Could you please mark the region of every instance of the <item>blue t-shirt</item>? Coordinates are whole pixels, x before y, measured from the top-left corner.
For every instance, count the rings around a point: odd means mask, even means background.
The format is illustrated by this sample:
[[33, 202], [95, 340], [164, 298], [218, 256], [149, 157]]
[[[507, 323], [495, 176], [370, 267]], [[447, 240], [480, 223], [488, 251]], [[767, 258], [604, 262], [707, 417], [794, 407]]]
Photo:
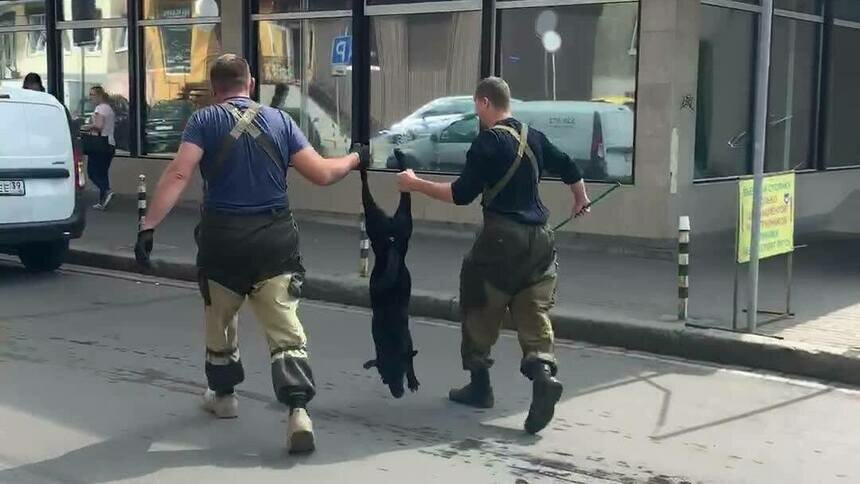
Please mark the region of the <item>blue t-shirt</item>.
[[[291, 118], [280, 110], [263, 106], [254, 124], [270, 136], [283, 159], [284, 165], [280, 166], [269, 157], [250, 134], [243, 135], [234, 143], [224, 158], [217, 174], [213, 174], [215, 160], [223, 140], [237, 123], [232, 115], [222, 107], [214, 105], [196, 111], [189, 120], [184, 131], [182, 141], [195, 144], [205, 151], [200, 163], [201, 173], [209, 188], [204, 195], [204, 208], [236, 214], [251, 214], [288, 208], [286, 176], [286, 170], [291, 156], [309, 146], [307, 139]], [[244, 96], [225, 100], [243, 111], [252, 101]]]

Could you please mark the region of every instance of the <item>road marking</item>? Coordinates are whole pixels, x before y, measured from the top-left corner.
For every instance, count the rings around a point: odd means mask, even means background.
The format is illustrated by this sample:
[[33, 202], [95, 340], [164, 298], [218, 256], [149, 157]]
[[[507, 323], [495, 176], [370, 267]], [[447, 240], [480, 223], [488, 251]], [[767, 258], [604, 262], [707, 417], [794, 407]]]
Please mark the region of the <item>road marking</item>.
[[[860, 388], [831, 382], [823, 382], [782, 375], [764, 370], [735, 366], [725, 366], [664, 355], [658, 355], [615, 347], [601, 346], [567, 340], [557, 340], [555, 346], [578, 351], [587, 351], [648, 361], [672, 364], [689, 368], [706, 369], [719, 373], [758, 379], [771, 382], [780, 383], [816, 390], [830, 389], [847, 395], [860, 395]], [[128, 281], [197, 291], [196, 283], [103, 269], [72, 265], [66, 265], [58, 272], [62, 273], [106, 277]], [[371, 316], [371, 309], [313, 300], [303, 300], [302, 304], [315, 308]], [[424, 317], [412, 317], [412, 321], [421, 325], [460, 331], [459, 323]], [[511, 330], [503, 330], [500, 336], [510, 339], [517, 338], [516, 332]], [[14, 260], [0, 255], [0, 262], [14, 262]]]

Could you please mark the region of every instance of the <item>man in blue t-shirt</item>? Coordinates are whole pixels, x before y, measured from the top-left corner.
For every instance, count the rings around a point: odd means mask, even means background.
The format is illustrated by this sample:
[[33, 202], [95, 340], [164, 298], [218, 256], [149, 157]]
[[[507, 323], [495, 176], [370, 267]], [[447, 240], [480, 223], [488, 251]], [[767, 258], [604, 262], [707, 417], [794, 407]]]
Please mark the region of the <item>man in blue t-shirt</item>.
[[464, 259], [460, 277], [460, 304], [463, 316], [461, 355], [464, 369], [471, 372], [470, 383], [449, 393], [451, 401], [482, 408], [490, 408], [495, 404], [488, 370], [492, 366], [491, 349], [498, 338], [503, 320], [509, 313], [518, 332], [522, 351], [521, 372], [533, 382], [533, 398], [524, 426], [526, 431], [533, 434], [542, 430], [552, 420], [555, 405], [562, 395], [562, 384], [558, 380], [552, 328], [549, 312], [554, 303], [557, 277], [555, 243], [552, 231], [547, 225], [548, 211], [540, 200], [539, 185], [544, 169], [559, 176], [572, 190], [572, 215], [583, 216], [589, 211], [589, 201], [581, 174], [573, 160], [551, 143], [542, 132], [528, 127], [511, 116], [511, 90], [503, 79], [491, 77], [479, 82], [474, 97], [475, 107], [483, 130], [471, 145], [462, 174], [454, 183], [436, 183], [419, 178], [409, 169], [398, 175], [399, 189], [405, 192], [419, 192], [441, 201], [467, 206], [481, 194], [484, 213], [484, 225], [471, 251]]
[[210, 70], [211, 87], [217, 103], [194, 113], [187, 124], [178, 153], [161, 177], [135, 247], [136, 259], [147, 265], [153, 244], [154, 230], [174, 206], [198, 166], [204, 182], [204, 197], [201, 221], [195, 232], [198, 250], [199, 283], [205, 306], [207, 391], [203, 394], [204, 408], [221, 418], [236, 417], [238, 403], [234, 388], [245, 379], [238, 348], [237, 313], [246, 298], [264, 329], [270, 352], [274, 390], [278, 399], [290, 408], [287, 446], [291, 452], [308, 452], [314, 449], [314, 434], [306, 406], [315, 394], [315, 386], [308, 360], [306, 337], [296, 312], [304, 271], [298, 245], [298, 231], [289, 206], [286, 174], [290, 163], [303, 176], [316, 185], [330, 185], [342, 179], [352, 170], [369, 164], [370, 156], [366, 146], [343, 158], [323, 159], [309, 144], [304, 135], [289, 116], [274, 108], [262, 106], [249, 99], [255, 85], [247, 61], [228, 53], [218, 58]]

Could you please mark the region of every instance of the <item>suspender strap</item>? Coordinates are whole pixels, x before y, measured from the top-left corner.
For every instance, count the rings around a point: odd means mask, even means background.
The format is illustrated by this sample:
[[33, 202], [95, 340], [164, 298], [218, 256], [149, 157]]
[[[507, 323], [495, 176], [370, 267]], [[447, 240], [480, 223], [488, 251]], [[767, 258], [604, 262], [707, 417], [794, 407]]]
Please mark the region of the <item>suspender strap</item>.
[[535, 185], [540, 181], [540, 170], [535, 156], [528, 144], [528, 126], [524, 123], [519, 133], [514, 129], [508, 126], [502, 125], [494, 126], [492, 129], [503, 131], [509, 133], [518, 144], [518, 148], [516, 157], [510, 167], [504, 175], [495, 185], [490, 188], [485, 190], [482, 199], [482, 206], [487, 207], [509, 183], [520, 166], [524, 155], [529, 159], [534, 177]]
[[[232, 115], [236, 123], [230, 132], [222, 138], [220, 146], [213, 163], [213, 169], [211, 175], [213, 179], [220, 173], [223, 164], [234, 145], [244, 134], [250, 135], [271, 160], [286, 173], [285, 163], [271, 136], [261, 130], [255, 122], [260, 114], [262, 106], [252, 101], [244, 112], [239, 110], [235, 105], [228, 102], [218, 105]], [[204, 190], [208, 190], [208, 184], [204, 178]]]

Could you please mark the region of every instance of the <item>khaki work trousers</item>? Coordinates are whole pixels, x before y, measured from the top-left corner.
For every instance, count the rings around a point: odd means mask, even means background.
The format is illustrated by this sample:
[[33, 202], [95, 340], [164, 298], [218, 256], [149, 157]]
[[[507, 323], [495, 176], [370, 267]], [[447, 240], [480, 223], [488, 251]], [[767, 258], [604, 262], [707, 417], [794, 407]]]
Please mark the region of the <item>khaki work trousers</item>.
[[[259, 283], [254, 286], [247, 299], [258, 322], [262, 325], [271, 355], [275, 357], [282, 353], [286, 356], [296, 358], [307, 358], [305, 333], [297, 315], [298, 299], [289, 293], [291, 274], [284, 274]], [[209, 352], [216, 354], [230, 353], [238, 349], [238, 312], [246, 299], [214, 281], [208, 280], [210, 304], [205, 306], [206, 347]]]

